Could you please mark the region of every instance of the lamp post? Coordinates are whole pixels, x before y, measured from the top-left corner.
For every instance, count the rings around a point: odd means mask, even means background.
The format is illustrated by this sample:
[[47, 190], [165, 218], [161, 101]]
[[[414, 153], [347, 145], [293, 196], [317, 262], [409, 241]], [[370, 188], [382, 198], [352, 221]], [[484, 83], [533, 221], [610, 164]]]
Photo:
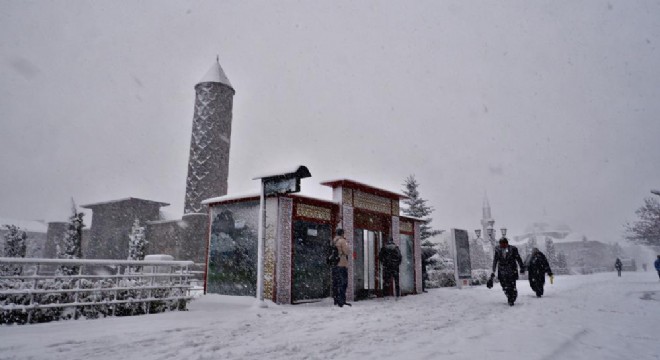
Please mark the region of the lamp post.
[[494, 249], [495, 247], [495, 242], [494, 235], [495, 237], [494, 230], [492, 227], [488, 227], [490, 228], [487, 228], [487, 233], [489, 241], [491, 244]]
[[481, 233], [481, 229], [476, 229], [475, 231], [474, 229], [476, 236], [477, 240], [480, 239]]
[[263, 297], [264, 283], [263, 285], [264, 271], [264, 230], [266, 214], [265, 201], [265, 196], [280, 194], [295, 193], [300, 191], [300, 182], [301, 178], [312, 177], [306, 166], [300, 166], [291, 172], [281, 173], [253, 178], [253, 180], [261, 180], [258, 238], [258, 252], [257, 285], [256, 296], [259, 302], [259, 307], [267, 307], [264, 301]]
[[507, 229], [508, 228], [501, 228], [502, 239], [503, 238], [505, 238], [506, 237]]

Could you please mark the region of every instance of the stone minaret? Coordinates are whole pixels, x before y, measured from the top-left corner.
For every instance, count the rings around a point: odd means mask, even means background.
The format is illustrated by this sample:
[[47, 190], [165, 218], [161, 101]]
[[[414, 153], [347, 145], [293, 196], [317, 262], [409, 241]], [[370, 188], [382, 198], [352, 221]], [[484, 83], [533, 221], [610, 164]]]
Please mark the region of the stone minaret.
[[[495, 242], [491, 242], [488, 236], [487, 230], [490, 228], [494, 230], [494, 225], [495, 221], [492, 217], [491, 213], [491, 209], [486, 195], [484, 198], [482, 210], [482, 218], [481, 222], [482, 226], [482, 237], [486, 242], [490, 242], [493, 247], [495, 246]], [[494, 241], [496, 236], [494, 231], [493, 236]]]
[[226, 195], [228, 174], [232, 117], [233, 98], [235, 91], [217, 60], [195, 87], [196, 94], [191, 143], [186, 190], [184, 214], [202, 212], [201, 200]]

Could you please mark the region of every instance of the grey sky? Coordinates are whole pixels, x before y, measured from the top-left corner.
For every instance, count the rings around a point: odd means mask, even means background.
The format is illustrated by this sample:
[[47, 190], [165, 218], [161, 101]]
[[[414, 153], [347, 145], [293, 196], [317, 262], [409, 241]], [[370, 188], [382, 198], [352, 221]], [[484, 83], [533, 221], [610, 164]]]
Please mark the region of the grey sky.
[[303, 192], [330, 199], [330, 190], [317, 184], [325, 179], [345, 177], [399, 191], [406, 176], [414, 173], [421, 184], [421, 193], [435, 208], [434, 227], [478, 229], [484, 192], [488, 193], [497, 228], [507, 226], [513, 236], [544, 216], [567, 224], [595, 239], [619, 240], [623, 223], [632, 218], [651, 188], [660, 188], [660, 5], [659, 1], [441, 1], [414, 2], [174, 1], [0, 1], [0, 218], [65, 220], [71, 195], [81, 204], [131, 196], [172, 203], [167, 211], [182, 214], [195, 85], [218, 55], [222, 66], [235, 89], [229, 185], [230, 194], [257, 190], [253, 176], [297, 163], [307, 165], [314, 177], [303, 181]]

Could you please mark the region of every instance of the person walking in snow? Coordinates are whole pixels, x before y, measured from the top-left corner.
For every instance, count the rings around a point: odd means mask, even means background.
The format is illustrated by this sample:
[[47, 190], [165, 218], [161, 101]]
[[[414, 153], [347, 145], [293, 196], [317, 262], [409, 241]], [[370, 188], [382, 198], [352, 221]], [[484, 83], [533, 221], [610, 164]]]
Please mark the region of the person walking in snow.
[[520, 268], [520, 273], [524, 275], [525, 269], [522, 258], [521, 260], [518, 250], [515, 246], [510, 246], [507, 239], [502, 237], [499, 242], [499, 247], [495, 249], [492, 270], [491, 279], [495, 277], [495, 272], [497, 269], [497, 276], [510, 306], [513, 306], [517, 297], [516, 280], [519, 278], [517, 264]]
[[334, 304], [342, 307], [345, 305], [351, 306], [351, 304], [346, 302], [346, 293], [348, 282], [348, 258], [350, 251], [347, 241], [344, 237], [344, 229], [337, 229], [336, 234], [338, 235], [332, 240], [332, 244], [337, 248], [339, 255], [339, 261], [336, 266], [332, 266], [332, 280]]
[[532, 249], [532, 253], [528, 263], [527, 268], [530, 286], [535, 293], [537, 297], [542, 297], [544, 292], [545, 274], [547, 273], [552, 279], [553, 274], [546, 257], [537, 247]]
[[617, 270], [619, 278], [620, 276], [621, 278], [622, 263], [620, 259], [618, 257], [615, 262], [615, 269]]
[[658, 273], [659, 278], [660, 276], [660, 253], [658, 256], [657, 254], [657, 258], [654, 263], [655, 268]]
[[395, 244], [393, 239], [391, 238], [379, 252], [379, 259], [383, 267], [383, 277], [384, 285], [388, 285], [392, 280], [395, 291], [395, 295], [398, 299], [400, 295], [399, 274], [399, 267], [402, 260], [402, 256], [399, 247]]

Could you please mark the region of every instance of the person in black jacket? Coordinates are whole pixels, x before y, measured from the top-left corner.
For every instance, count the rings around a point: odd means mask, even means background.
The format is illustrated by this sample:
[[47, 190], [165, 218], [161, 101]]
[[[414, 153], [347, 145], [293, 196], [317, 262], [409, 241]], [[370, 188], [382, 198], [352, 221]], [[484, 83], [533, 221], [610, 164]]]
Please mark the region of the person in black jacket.
[[533, 248], [529, 263], [527, 267], [530, 286], [537, 296], [542, 298], [544, 290], [545, 276], [546, 272], [551, 277], [553, 276], [552, 271], [545, 255], [537, 248]]
[[491, 279], [495, 277], [495, 271], [497, 270], [497, 275], [503, 290], [507, 297], [509, 306], [513, 306], [517, 297], [516, 281], [518, 278], [518, 270], [516, 264], [519, 265], [521, 275], [525, 272], [524, 264], [519, 254], [518, 249], [514, 246], [510, 246], [507, 239], [503, 237], [499, 242], [499, 247], [495, 249], [492, 270]]
[[399, 248], [391, 238], [386, 245], [382, 247], [379, 253], [379, 257], [380, 261], [383, 266], [383, 279], [384, 285], [388, 284], [392, 279], [394, 282], [396, 298], [400, 296], [399, 275], [399, 267], [402, 260], [402, 256]]
[[620, 259], [618, 257], [615, 262], [615, 269], [617, 270], [619, 278], [620, 276], [621, 278], [622, 263]]

